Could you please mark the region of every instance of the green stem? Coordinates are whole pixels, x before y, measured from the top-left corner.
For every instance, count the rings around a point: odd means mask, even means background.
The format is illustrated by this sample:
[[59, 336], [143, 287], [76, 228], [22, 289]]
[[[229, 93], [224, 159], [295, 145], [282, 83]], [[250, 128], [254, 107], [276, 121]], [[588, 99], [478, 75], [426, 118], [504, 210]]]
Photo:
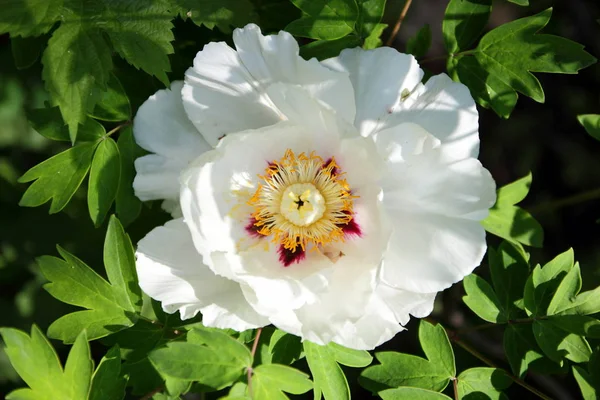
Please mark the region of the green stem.
[[[253, 398], [252, 389], [252, 383], [251, 385], [253, 370], [252, 365], [247, 366], [247, 376], [248, 394], [249, 394], [251, 398]], [[262, 328], [258, 328], [256, 332], [256, 334], [251, 351], [252, 360], [254, 360], [255, 353], [256, 353], [259, 340], [262, 330]]]
[[599, 188], [577, 194], [566, 198], [555, 200], [550, 201], [530, 208], [529, 207], [527, 211], [534, 214], [538, 214], [547, 213], [563, 207], [575, 205], [581, 203], [592, 200], [600, 198], [600, 188]]
[[108, 132], [106, 133], [106, 137], [110, 137], [110, 136], [118, 131], [124, 127], [127, 126], [131, 125], [131, 121], [128, 121], [124, 123], [119, 125]]

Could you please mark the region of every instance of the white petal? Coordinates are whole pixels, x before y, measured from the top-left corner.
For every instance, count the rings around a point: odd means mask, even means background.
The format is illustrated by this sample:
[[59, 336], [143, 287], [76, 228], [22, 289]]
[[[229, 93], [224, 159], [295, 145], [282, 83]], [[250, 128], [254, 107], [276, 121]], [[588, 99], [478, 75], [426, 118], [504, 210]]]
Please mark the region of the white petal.
[[171, 89], [160, 90], [148, 99], [139, 109], [134, 120], [133, 131], [136, 142], [144, 149], [154, 153], [137, 159], [135, 163], [137, 173], [133, 185], [136, 194], [142, 201], [160, 199], [177, 199], [179, 195], [178, 176], [188, 163], [211, 148], [188, 119], [183, 108], [181, 98], [182, 81], [172, 82]]
[[179, 309], [182, 319], [192, 318], [200, 311], [203, 315], [203, 324], [210, 326], [234, 329], [240, 331], [266, 325], [267, 320], [255, 312], [244, 298], [239, 284], [224, 278], [216, 276], [202, 261], [201, 257], [194, 248], [189, 231], [181, 219], [177, 219], [153, 230], [138, 243], [136, 267], [140, 286], [149, 296], [161, 302], [165, 312], [172, 313]]
[[333, 70], [349, 72], [355, 94], [356, 110], [355, 126], [357, 126], [363, 136], [367, 136], [387, 126], [387, 120], [391, 114], [401, 109], [400, 98], [403, 92], [408, 93], [412, 92], [422, 79], [423, 73], [415, 59], [412, 55], [403, 54], [389, 47], [384, 47], [372, 50], [365, 50], [358, 48], [343, 50], [338, 57], [321, 62]]
[[222, 42], [208, 44], [196, 56], [193, 67], [186, 72], [186, 82], [183, 92], [184, 105], [190, 119], [212, 146], [216, 145], [222, 136], [230, 133], [267, 126], [275, 123], [283, 119], [281, 114], [272, 103], [265, 91], [268, 86], [277, 82], [299, 84], [317, 98], [325, 102], [350, 121], [354, 118], [355, 109], [352, 100], [352, 86], [346, 74], [332, 71], [321, 65], [315, 60], [305, 61], [299, 55], [298, 45], [289, 33], [281, 32], [277, 35], [263, 36], [256, 25], [251, 24], [242, 29], [235, 29], [233, 37], [237, 52]]
[[410, 315], [417, 318], [422, 318], [428, 316], [433, 310], [436, 293], [416, 293], [391, 287], [381, 282], [376, 289], [376, 293], [393, 313], [400, 324], [405, 325], [409, 322]]

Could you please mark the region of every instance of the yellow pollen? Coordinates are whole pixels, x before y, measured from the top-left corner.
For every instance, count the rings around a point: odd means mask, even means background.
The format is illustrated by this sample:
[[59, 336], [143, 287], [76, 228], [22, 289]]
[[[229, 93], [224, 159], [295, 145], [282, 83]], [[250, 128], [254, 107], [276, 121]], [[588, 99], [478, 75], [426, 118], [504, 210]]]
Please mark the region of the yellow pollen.
[[254, 209], [252, 214], [258, 234], [272, 237], [272, 241], [293, 252], [300, 248], [305, 251], [310, 244], [317, 248], [332, 242], [344, 241], [343, 227], [353, 219], [353, 199], [357, 197], [351, 194], [350, 188], [334, 159], [324, 160], [313, 152], [309, 154], [301, 153], [297, 155], [289, 148], [282, 158], [269, 164], [265, 171], [265, 175], [259, 175], [260, 181], [256, 191], [248, 202]]

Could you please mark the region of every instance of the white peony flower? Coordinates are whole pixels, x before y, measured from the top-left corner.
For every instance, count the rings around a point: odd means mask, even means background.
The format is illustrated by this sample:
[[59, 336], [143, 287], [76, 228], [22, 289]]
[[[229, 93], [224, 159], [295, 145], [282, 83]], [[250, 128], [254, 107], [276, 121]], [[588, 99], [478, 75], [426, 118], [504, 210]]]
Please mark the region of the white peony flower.
[[421, 84], [423, 74], [414, 58], [390, 48], [344, 50], [338, 57], [321, 62], [299, 58], [297, 43], [289, 33], [263, 36], [255, 24], [234, 31], [235, 50], [224, 43], [209, 43], [198, 53], [183, 82], [174, 82], [169, 90], [158, 91], [141, 106], [133, 123], [137, 144], [153, 153], [136, 160], [135, 192], [143, 200], [162, 199], [175, 219], [149, 233], [137, 246], [137, 269], [141, 288], [171, 313], [179, 310], [183, 320], [202, 312], [204, 325], [241, 331], [270, 324], [315, 343], [324, 344], [332, 341], [354, 349], [372, 349], [393, 337], [412, 316], [425, 317], [432, 311], [435, 295], [470, 274], [486, 252], [485, 233], [480, 223], [495, 200], [495, 182], [478, 161], [478, 113], [467, 88], [442, 73]]

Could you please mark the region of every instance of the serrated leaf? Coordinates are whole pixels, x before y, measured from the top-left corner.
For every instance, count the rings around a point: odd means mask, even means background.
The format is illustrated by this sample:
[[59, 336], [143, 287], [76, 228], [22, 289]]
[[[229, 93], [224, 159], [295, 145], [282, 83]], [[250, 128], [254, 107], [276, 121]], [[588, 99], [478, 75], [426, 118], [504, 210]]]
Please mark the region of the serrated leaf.
[[487, 218], [481, 222], [485, 229], [489, 232], [506, 240], [516, 242], [535, 247], [541, 247], [543, 242], [543, 231], [541, 225], [527, 212], [515, 205], [526, 197], [531, 183], [532, 176], [529, 173], [527, 176], [500, 188], [497, 191], [497, 199], [495, 205], [491, 208]]
[[330, 350], [333, 356], [338, 363], [346, 366], [358, 368], [365, 367], [371, 364], [373, 358], [368, 351], [351, 349], [332, 342], [327, 346]]
[[135, 267], [131, 242], [114, 216], [109, 226], [105, 243], [105, 264], [109, 281], [105, 280], [79, 259], [59, 247], [59, 252], [64, 260], [49, 256], [39, 257], [38, 262], [43, 274], [51, 282], [43, 286], [51, 295], [60, 301], [87, 309], [62, 316], [51, 324], [47, 332], [50, 337], [60, 339], [67, 343], [72, 343], [78, 333], [84, 329], [87, 329], [89, 341], [100, 338], [131, 326], [137, 321], [139, 308], [137, 276], [135, 274]]
[[442, 31], [446, 50], [451, 54], [468, 49], [482, 32], [487, 24], [492, 8], [492, 0], [451, 0], [446, 9], [442, 25]]
[[408, 387], [400, 387], [393, 389], [389, 389], [379, 392], [378, 395], [384, 400], [451, 400], [451, 398], [441, 393], [433, 391], [420, 388]]
[[42, 36], [24, 38], [16, 36], [11, 37], [11, 50], [16, 67], [21, 70], [31, 67], [40, 57], [42, 50], [48, 39], [47, 35]]
[[122, 400], [125, 395], [125, 389], [128, 379], [121, 372], [121, 361], [120, 350], [118, 346], [113, 346], [101, 360], [93, 376], [88, 400]]
[[305, 340], [303, 344], [307, 362], [311, 372], [316, 390], [320, 390], [326, 400], [350, 400], [350, 391], [347, 380], [342, 370], [336, 361], [328, 347], [315, 344]]
[[107, 137], [98, 145], [94, 154], [90, 170], [90, 174], [88, 188], [88, 207], [91, 219], [96, 227], [101, 225], [113, 202], [116, 196], [119, 185], [120, 173], [121, 164], [117, 145], [112, 138]]
[[516, 305], [522, 302], [524, 289], [525, 284], [529, 275], [529, 264], [524, 250], [520, 244], [515, 244], [507, 241], [503, 241], [496, 251], [492, 248], [488, 248], [488, 258], [493, 286], [502, 307], [506, 311], [508, 319], [518, 318], [522, 310]]
[[313, 388], [312, 382], [308, 379], [308, 375], [291, 367], [277, 364], [269, 364], [265, 365], [260, 365], [253, 370], [252, 385], [252, 394], [254, 398], [267, 400], [276, 399], [287, 399], [287, 397], [283, 392], [294, 394], [301, 394], [305, 393]]
[[174, 2], [182, 18], [191, 18], [194, 23], [199, 26], [203, 25], [210, 29], [217, 27], [224, 32], [229, 32], [232, 27], [242, 27], [249, 23], [257, 21], [257, 17], [253, 2], [246, 0], [223, 0], [219, 1], [207, 0], [175, 0]]
[[600, 140], [600, 114], [587, 114], [585, 115], [580, 115], [577, 117], [580, 124], [584, 127], [588, 134], [598, 140]]
[[406, 46], [406, 50], [408, 54], [411, 54], [418, 58], [425, 56], [429, 49], [431, 45], [431, 41], [432, 35], [430, 25], [426, 24], [412, 37], [408, 39]]
[[92, 110], [98, 99], [98, 94], [95, 90], [106, 88], [112, 66], [111, 49], [99, 30], [89, 28], [76, 21], [64, 23], [54, 31], [42, 58], [43, 69], [42, 74], [46, 88], [52, 97], [54, 103], [58, 105], [64, 120], [69, 128], [71, 141], [75, 142], [80, 124], [84, 122], [88, 111]]
[[301, 10], [304, 14], [301, 18], [290, 23], [285, 29], [293, 35], [315, 39], [324, 40], [332, 40], [339, 39], [353, 32], [359, 15], [356, 0], [291, 0], [293, 4]]
[[440, 325], [434, 326], [425, 321], [421, 320], [419, 328], [419, 340], [427, 359], [407, 354], [392, 352], [380, 352], [375, 354], [376, 359], [382, 364], [365, 368], [359, 378], [359, 384], [372, 392], [379, 392], [385, 389], [401, 386], [409, 386], [438, 391], [442, 391], [455, 375], [454, 355], [444, 328]]
[[134, 141], [131, 127], [127, 126], [121, 130], [117, 143], [119, 150], [121, 166], [120, 169], [121, 175], [119, 181], [119, 185], [115, 200], [115, 207], [117, 215], [125, 227], [136, 219], [141, 212], [142, 204], [138, 197], [134, 195], [133, 182], [135, 175], [134, 161], [139, 150], [138, 146]]
[[8, 33], [12, 36], [21, 36], [25, 37], [34, 36], [38, 36], [49, 31], [60, 16], [63, 0], [23, 0], [19, 1], [11, 1], [11, 4], [2, 4], [2, 14], [0, 14], [0, 34]]
[[49, 212], [53, 214], [58, 212], [66, 206], [75, 192], [79, 187], [90, 169], [93, 153], [97, 144], [96, 142], [86, 142], [75, 146], [50, 158], [28, 170], [18, 181], [22, 183], [34, 181], [25, 192], [19, 203], [20, 206], [29, 207], [35, 207], [52, 200]]
[[536, 341], [545, 354], [552, 360], [562, 365], [565, 359], [578, 363], [589, 361], [592, 352], [590, 346], [584, 338], [575, 334], [569, 333], [558, 328], [549, 321], [543, 320], [538, 320], [533, 322], [533, 331]]
[[494, 400], [507, 399], [507, 397], [501, 392], [512, 384], [512, 380], [503, 370], [496, 368], [472, 368], [462, 372], [457, 378], [458, 382], [458, 392], [459, 398], [470, 398], [466, 396], [481, 396], [485, 395], [487, 399]]
[[31, 399], [42, 400], [52, 400], [56, 399], [73, 400], [87, 399], [91, 379], [93, 364], [85, 332], [79, 334], [69, 353], [64, 370], [61, 365], [54, 348], [34, 324], [30, 336], [19, 330], [11, 328], [0, 328], [0, 333], [6, 346], [5, 350], [11, 363], [19, 375], [29, 387], [28, 389], [17, 389], [6, 396], [7, 400]]
[[[60, 111], [56, 106], [52, 108], [44, 108], [29, 110], [27, 114], [28, 119], [33, 129], [46, 138], [59, 141], [70, 141], [69, 132], [68, 128], [64, 123]], [[103, 126], [99, 122], [87, 117], [79, 129], [76, 143], [80, 143], [88, 141], [96, 141], [104, 136], [106, 132]]]
[[317, 58], [318, 60], [322, 60], [337, 56], [344, 49], [359, 46], [361, 42], [360, 38], [355, 35], [349, 35], [336, 40], [319, 40], [312, 42], [300, 47], [300, 55], [305, 59]]
[[118, 79], [114, 74], [111, 74], [107, 84], [107, 90], [103, 92], [92, 112], [89, 115], [94, 118], [106, 121], [126, 121], [131, 119], [131, 108], [129, 100], [122, 85]]
[[583, 46], [577, 43], [562, 37], [538, 33], [549, 22], [552, 12], [551, 8], [533, 16], [519, 19], [502, 25], [487, 33], [481, 40], [475, 50], [469, 52], [466, 57], [474, 56], [484, 71], [500, 79], [515, 92], [520, 92], [538, 102], [544, 102], [544, 92], [538, 80], [532, 73], [534, 72], [574, 74], [578, 71], [594, 63], [596, 59], [583, 50]]
[[507, 322], [508, 318], [504, 309], [491, 286], [482, 278], [472, 273], [464, 279], [463, 284], [467, 295], [463, 297], [463, 302], [476, 314], [485, 321], [501, 324]]

